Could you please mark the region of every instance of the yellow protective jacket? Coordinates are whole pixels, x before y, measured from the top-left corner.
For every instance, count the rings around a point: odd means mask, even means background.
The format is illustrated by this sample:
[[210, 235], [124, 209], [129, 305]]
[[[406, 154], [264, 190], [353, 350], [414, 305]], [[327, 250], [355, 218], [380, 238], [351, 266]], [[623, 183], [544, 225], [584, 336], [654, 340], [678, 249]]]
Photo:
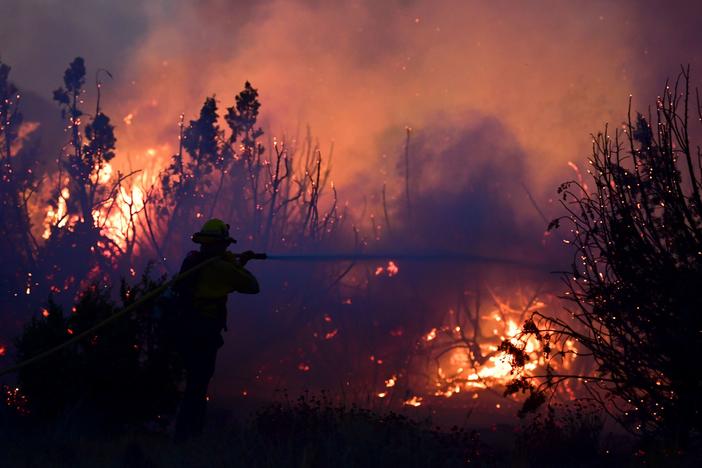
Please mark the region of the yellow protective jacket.
[[[227, 294], [234, 292], [249, 294], [255, 294], [259, 292], [259, 285], [257, 280], [250, 272], [240, 265], [237, 258], [231, 252], [225, 252], [220, 258], [208, 264], [190, 276], [179, 282], [176, 289], [183, 300], [190, 301], [190, 304], [180, 304], [190, 309], [198, 315], [217, 320], [225, 329], [227, 312], [226, 308]], [[212, 257], [197, 251], [191, 251], [185, 259], [181, 268], [181, 273]]]

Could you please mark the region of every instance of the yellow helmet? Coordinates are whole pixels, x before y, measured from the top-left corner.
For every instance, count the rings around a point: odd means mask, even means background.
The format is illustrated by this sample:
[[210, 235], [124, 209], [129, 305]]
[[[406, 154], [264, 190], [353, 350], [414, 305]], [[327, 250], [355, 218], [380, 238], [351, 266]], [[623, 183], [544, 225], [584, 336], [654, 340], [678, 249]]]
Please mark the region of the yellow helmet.
[[206, 244], [220, 242], [236, 243], [236, 240], [229, 236], [229, 225], [218, 219], [214, 218], [205, 222], [200, 231], [191, 236], [192, 241], [199, 244]]

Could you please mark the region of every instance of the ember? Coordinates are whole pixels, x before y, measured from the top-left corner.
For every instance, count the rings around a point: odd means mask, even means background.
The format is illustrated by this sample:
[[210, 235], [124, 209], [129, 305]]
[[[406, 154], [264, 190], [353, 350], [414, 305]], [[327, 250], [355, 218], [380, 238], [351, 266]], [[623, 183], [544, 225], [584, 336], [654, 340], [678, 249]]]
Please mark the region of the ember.
[[18, 415], [26, 416], [30, 414], [27, 398], [18, 387], [0, 386], [4, 394], [4, 404], [8, 407], [13, 409]]

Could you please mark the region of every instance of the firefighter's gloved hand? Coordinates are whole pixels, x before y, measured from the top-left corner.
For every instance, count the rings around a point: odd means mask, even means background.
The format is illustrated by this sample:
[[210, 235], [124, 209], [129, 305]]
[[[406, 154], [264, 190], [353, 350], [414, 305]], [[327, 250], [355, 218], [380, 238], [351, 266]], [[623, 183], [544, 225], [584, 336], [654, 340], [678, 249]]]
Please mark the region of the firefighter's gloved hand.
[[254, 251], [248, 250], [243, 252], [239, 255], [239, 261], [241, 266], [245, 266], [248, 261], [255, 258], [256, 255]]

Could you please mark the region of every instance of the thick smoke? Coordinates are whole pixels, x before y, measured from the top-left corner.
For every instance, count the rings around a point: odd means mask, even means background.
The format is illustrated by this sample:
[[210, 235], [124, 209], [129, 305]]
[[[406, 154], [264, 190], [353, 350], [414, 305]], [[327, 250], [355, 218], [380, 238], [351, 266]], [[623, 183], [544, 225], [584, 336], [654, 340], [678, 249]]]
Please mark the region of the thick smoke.
[[[409, 174], [409, 209], [406, 194], [397, 195], [393, 212], [404, 215], [404, 228], [410, 236], [408, 243], [415, 249], [427, 248], [444, 251], [471, 251], [494, 255], [499, 254], [506, 255], [524, 252], [541, 246], [540, 237], [543, 233], [543, 220], [532, 221], [540, 208], [521, 203], [528, 195], [527, 183], [531, 178], [527, 168], [527, 154], [510, 131], [495, 118], [478, 114], [465, 115], [453, 122], [439, 113], [431, 125], [424, 128], [411, 138], [408, 150]], [[407, 172], [405, 157], [400, 153], [398, 159], [398, 173]], [[520, 209], [529, 209], [529, 213], [520, 213]]]
[[[527, 197], [526, 153], [509, 131], [497, 119], [475, 113], [461, 116], [462, 126], [447, 121], [447, 116], [435, 115], [435, 125], [418, 132], [410, 139], [410, 208], [404, 191], [386, 199], [387, 218], [376, 199], [375, 212], [364, 210], [373, 223], [365, 223], [360, 246], [366, 252], [397, 252], [422, 254], [428, 252], [470, 252], [484, 256], [521, 259], [545, 267], [507, 268], [495, 264], [454, 261], [419, 261], [394, 259], [340, 263], [321, 269], [316, 264], [267, 261], [253, 266], [267, 289], [262, 298], [235, 297], [230, 303], [237, 316], [224, 349], [225, 360], [223, 378], [215, 385], [220, 396], [231, 396], [231, 389], [251, 388], [251, 377], [258, 374], [297, 389], [318, 387], [344, 392], [343, 383], [367, 397], [372, 390], [383, 387], [383, 380], [402, 371], [407, 390], [423, 392], [427, 382], [409, 379], [408, 362], [415, 358], [417, 338], [442, 324], [447, 311], [465, 306], [465, 298], [492, 291], [510, 301], [520, 287], [549, 293], [555, 291], [556, 276], [549, 274], [548, 265], [557, 267], [564, 251], [543, 236], [544, 223], [518, 213], [511, 201]], [[389, 165], [402, 177], [406, 169], [403, 145], [388, 151]], [[284, 321], [286, 307], [297, 308], [292, 322]], [[492, 313], [489, 296], [479, 314]], [[397, 272], [384, 271], [392, 260]], [[264, 362], [270, 364], [257, 368], [247, 367]], [[350, 252], [349, 246], [333, 246]], [[310, 367], [301, 373], [297, 366]], [[491, 156], [473, 158], [473, 154]]]
[[696, 49], [701, 43], [693, 12], [701, 7], [694, 2], [667, 3], [651, 2], [499, 2], [483, 3], [453, 1], [333, 2], [241, 1], [87, 2], [5, 0], [0, 18], [0, 55], [15, 67], [13, 76], [23, 86], [48, 96], [69, 59], [83, 54], [90, 65], [111, 69], [116, 79], [105, 91], [105, 106], [118, 120], [131, 114], [133, 124], [118, 127], [123, 162], [142, 158], [147, 147], [159, 149], [151, 168], [158, 169], [174, 149], [177, 117], [182, 111], [192, 117], [204, 97], [213, 93], [227, 102], [246, 79], [260, 89], [270, 127], [275, 135], [294, 135], [297, 128], [309, 124], [326, 149], [334, 141], [336, 158], [335, 179], [347, 198], [359, 191], [343, 191], [344, 184], [362, 173], [372, 187], [382, 181], [382, 175], [373, 172], [379, 137], [402, 140], [402, 133], [393, 136], [387, 130], [407, 126], [419, 129], [430, 125], [437, 112], [460, 114], [469, 109], [497, 117], [513, 134], [528, 156], [525, 163], [538, 200], [550, 197], [556, 182], [567, 176], [567, 161], [581, 161], [588, 152], [589, 132], [598, 129], [604, 121], [619, 124], [629, 92], [647, 102], [650, 94], [658, 91], [664, 77], [675, 73], [679, 63], [698, 64]]

